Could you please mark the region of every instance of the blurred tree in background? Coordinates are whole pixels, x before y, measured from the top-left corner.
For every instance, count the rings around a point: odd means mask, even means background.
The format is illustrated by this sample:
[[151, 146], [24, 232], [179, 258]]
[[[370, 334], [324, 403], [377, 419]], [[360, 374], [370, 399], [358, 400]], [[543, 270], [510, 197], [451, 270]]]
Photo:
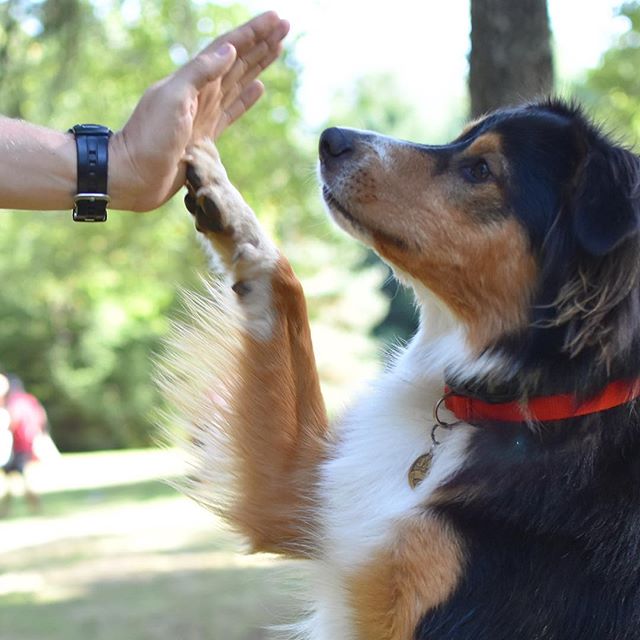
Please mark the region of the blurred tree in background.
[[469, 85], [471, 104], [471, 116], [477, 117], [492, 110], [551, 93], [554, 80], [550, 27], [546, 0], [471, 0], [471, 43]]
[[[0, 367], [20, 375], [48, 409], [56, 442], [66, 451], [144, 445], [154, 441], [151, 416], [160, 401], [151, 381], [151, 355], [159, 351], [171, 316], [177, 313], [179, 287], [198, 287], [197, 271], [205, 270], [192, 225], [178, 197], [159, 212], [142, 215], [113, 212], [105, 225], [72, 224], [69, 213], [2, 212], [0, 223]], [[145, 88], [185, 61], [214, 35], [225, 31], [250, 17], [241, 5], [220, 7], [182, 0], [10, 0], [0, 3], [0, 112], [63, 130], [78, 122], [98, 122], [116, 129], [122, 126]], [[382, 308], [344, 309], [345, 305], [357, 305], [361, 296], [344, 294], [346, 272], [363, 255], [326, 224], [312, 176], [316, 152], [295, 137], [300, 120], [295, 100], [297, 69], [290, 55], [266, 72], [267, 95], [243, 120], [224, 134], [219, 146], [231, 178], [290, 256], [301, 275], [310, 277], [310, 314], [320, 325], [319, 334], [332, 342], [340, 339], [339, 330], [322, 333], [322, 317], [344, 318], [343, 330], [350, 333], [354, 321], [368, 328], [382, 312]], [[350, 345], [345, 351], [372, 357], [376, 348], [364, 336], [362, 345]], [[322, 278], [315, 278], [322, 263], [332, 267]], [[380, 278], [370, 271], [361, 275], [375, 282]], [[312, 240], [301, 248], [301, 238], [310, 236]]]
[[640, 76], [638, 72], [640, 65], [640, 2], [626, 2], [618, 9], [618, 15], [627, 19], [627, 30], [622, 33], [603, 56], [598, 66], [587, 73], [586, 77], [574, 88], [579, 97], [605, 126], [609, 130], [631, 145], [636, 146], [640, 137]]

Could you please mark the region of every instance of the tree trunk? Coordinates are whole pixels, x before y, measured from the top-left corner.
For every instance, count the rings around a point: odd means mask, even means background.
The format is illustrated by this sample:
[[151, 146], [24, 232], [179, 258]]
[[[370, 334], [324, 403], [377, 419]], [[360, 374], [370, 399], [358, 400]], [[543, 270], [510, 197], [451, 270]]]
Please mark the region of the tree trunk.
[[546, 0], [471, 0], [471, 44], [469, 86], [471, 101], [471, 111], [474, 118], [498, 107], [512, 104], [550, 93], [553, 88], [553, 66], [550, 42], [550, 31]]

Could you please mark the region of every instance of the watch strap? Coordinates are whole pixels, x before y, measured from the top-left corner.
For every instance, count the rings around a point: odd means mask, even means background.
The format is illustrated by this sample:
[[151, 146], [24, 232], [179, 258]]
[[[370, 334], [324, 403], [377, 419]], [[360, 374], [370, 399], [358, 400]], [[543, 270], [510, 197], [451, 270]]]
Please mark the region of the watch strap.
[[69, 131], [75, 135], [77, 154], [77, 192], [74, 198], [73, 220], [81, 222], [103, 222], [107, 219], [108, 187], [108, 153], [109, 139], [112, 133], [107, 127], [91, 124], [82, 124], [73, 126]]

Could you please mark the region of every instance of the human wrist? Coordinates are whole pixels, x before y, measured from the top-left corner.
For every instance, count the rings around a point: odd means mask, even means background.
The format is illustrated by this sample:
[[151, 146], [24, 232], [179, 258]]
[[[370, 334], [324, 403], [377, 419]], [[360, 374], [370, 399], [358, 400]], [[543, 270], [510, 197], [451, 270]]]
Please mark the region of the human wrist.
[[109, 144], [108, 191], [110, 198], [110, 209], [133, 211], [141, 210], [138, 203], [139, 202], [138, 187], [136, 178], [137, 174], [134, 169], [122, 131], [117, 131], [110, 137]]
[[111, 136], [109, 150], [110, 155], [109, 170], [109, 192], [112, 209], [140, 212], [152, 211], [166, 202], [185, 184], [185, 164], [179, 160], [184, 152], [179, 152], [160, 141], [155, 145], [148, 143], [142, 144], [135, 135], [127, 134], [128, 129], [126, 128]]

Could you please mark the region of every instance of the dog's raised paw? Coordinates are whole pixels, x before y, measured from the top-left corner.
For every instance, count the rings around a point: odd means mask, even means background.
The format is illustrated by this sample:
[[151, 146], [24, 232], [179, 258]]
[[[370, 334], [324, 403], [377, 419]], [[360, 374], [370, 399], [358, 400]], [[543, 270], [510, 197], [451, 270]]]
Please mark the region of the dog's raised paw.
[[229, 180], [214, 143], [208, 139], [188, 147], [184, 159], [187, 163], [187, 194], [185, 198], [185, 206], [194, 215], [196, 228], [209, 242], [224, 266], [239, 285], [236, 293], [246, 295], [249, 290], [253, 291], [252, 281], [272, 269], [278, 255], [275, 247], [263, 231], [256, 216]]
[[[214, 200], [210, 190], [203, 187], [203, 182], [196, 167], [189, 161], [186, 172], [186, 176], [187, 180], [186, 185], [189, 192], [185, 195], [184, 202], [187, 209], [194, 217], [196, 229], [200, 232], [206, 232], [221, 233], [225, 232], [225, 227], [221, 210]], [[186, 159], [192, 157], [188, 155]], [[197, 160], [194, 156], [193, 161]]]

